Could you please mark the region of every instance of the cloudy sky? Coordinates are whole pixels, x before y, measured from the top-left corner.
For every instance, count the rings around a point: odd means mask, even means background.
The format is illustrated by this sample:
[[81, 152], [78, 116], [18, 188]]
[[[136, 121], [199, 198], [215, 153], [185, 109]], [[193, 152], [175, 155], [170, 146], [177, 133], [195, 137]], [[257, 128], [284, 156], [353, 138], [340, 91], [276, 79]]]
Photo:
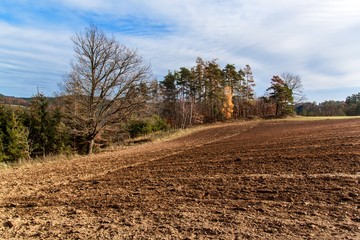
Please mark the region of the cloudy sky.
[[287, 72], [300, 75], [304, 86], [304, 91], [309, 101], [343, 100], [351, 94], [360, 92], [360, 1], [354, 0], [222, 0], [0, 0], [0, 93], [6, 95], [28, 97], [33, 95], [38, 91], [50, 96], [59, 90], [58, 83], [63, 81], [64, 74], [69, 71], [74, 49], [70, 37], [92, 24], [96, 25], [110, 35], [114, 35], [118, 41], [131, 48], [136, 48], [146, 61], [151, 63], [154, 75], [160, 81], [168, 70], [175, 70], [181, 67], [193, 67], [197, 56], [209, 61], [216, 58], [222, 67], [229, 62], [241, 68], [248, 64], [252, 67], [257, 86], [256, 95], [261, 97], [269, 86], [272, 76]]

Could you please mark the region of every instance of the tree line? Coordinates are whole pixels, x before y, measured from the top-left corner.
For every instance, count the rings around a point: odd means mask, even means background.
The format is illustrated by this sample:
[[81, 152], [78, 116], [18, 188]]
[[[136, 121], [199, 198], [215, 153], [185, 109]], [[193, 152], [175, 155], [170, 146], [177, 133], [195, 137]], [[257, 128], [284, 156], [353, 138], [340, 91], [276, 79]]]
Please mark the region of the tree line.
[[27, 108], [18, 106], [0, 105], [0, 162], [12, 162], [21, 159], [26, 159], [31, 157], [46, 156], [50, 154], [57, 154], [66, 152], [70, 152], [71, 149], [68, 141], [69, 139], [67, 128], [62, 121], [60, 109], [52, 107], [48, 98], [41, 94], [38, 94], [32, 98], [31, 105]]
[[[289, 73], [271, 77], [265, 96], [255, 97], [254, 88], [256, 84], [250, 64], [239, 68], [232, 63], [221, 67], [216, 59], [208, 61], [197, 57], [194, 67], [184, 67], [167, 73], [161, 81], [152, 79], [151, 68], [136, 51], [121, 44], [113, 37], [108, 36], [96, 26], [91, 26], [72, 37], [75, 53], [70, 72], [65, 77], [57, 97], [49, 99], [40, 93], [33, 97], [29, 107], [19, 107], [0, 105], [0, 161], [14, 161], [24, 158], [42, 157], [54, 154], [78, 152], [84, 154], [89, 154], [112, 143], [118, 143], [127, 138], [171, 128], [184, 128], [194, 125], [234, 119], [244, 119], [260, 117], [280, 117], [294, 114], [294, 110], [300, 114], [310, 114], [310, 106], [301, 103], [304, 99], [300, 76]], [[347, 100], [349, 114], [359, 114], [359, 96], [355, 95]]]
[[334, 101], [332, 100], [319, 103], [313, 102], [302, 102], [295, 105], [295, 110], [298, 115], [307, 116], [360, 116], [360, 92], [347, 97], [344, 101]]
[[220, 67], [216, 60], [206, 61], [198, 57], [195, 66], [190, 68], [182, 67], [178, 70], [168, 72], [168, 73], [160, 83], [159, 89], [162, 100], [160, 104], [160, 115], [168, 121], [172, 126], [184, 128], [196, 124], [208, 123], [230, 119], [239, 119], [270, 116], [284, 116], [292, 113], [292, 105], [294, 100], [293, 91], [289, 86], [289, 82], [278, 76], [274, 76], [271, 80], [270, 86], [267, 91], [267, 95], [257, 98], [254, 93], [255, 80], [250, 66], [246, 65], [238, 70], [234, 64], [228, 64], [223, 68]]

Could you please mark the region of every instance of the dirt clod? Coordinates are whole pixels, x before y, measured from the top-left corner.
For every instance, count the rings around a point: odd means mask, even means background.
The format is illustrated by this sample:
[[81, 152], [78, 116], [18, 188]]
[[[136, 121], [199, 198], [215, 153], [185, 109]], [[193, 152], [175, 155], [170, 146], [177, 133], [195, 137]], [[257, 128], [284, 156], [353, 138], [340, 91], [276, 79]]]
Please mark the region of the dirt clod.
[[8, 228], [12, 228], [14, 226], [12, 222], [10, 221], [7, 221], [3, 222], [3, 227]]

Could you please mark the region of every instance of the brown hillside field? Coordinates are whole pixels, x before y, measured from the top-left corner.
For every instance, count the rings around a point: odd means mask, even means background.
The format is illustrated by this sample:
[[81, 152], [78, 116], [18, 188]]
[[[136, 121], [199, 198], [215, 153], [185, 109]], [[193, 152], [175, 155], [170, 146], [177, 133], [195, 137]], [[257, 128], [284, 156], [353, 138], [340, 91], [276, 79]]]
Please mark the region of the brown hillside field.
[[338, 119], [318, 121], [259, 121], [216, 125], [176, 139], [154, 142], [88, 157], [21, 166], [17, 168], [0, 170], [0, 239], [287, 239], [360, 239], [360, 119]]

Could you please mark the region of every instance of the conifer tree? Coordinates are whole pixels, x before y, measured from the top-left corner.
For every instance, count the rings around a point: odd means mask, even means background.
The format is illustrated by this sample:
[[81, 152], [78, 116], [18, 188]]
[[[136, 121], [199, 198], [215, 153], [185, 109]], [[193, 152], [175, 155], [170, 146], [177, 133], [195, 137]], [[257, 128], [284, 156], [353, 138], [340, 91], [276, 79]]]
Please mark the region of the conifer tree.
[[171, 123], [171, 125], [175, 125], [176, 121], [176, 104], [178, 91], [176, 87], [176, 77], [177, 73], [175, 72], [173, 73], [169, 71], [167, 75], [164, 78], [164, 80], [160, 82], [160, 87], [163, 98], [163, 102], [162, 111], [161, 115]]
[[29, 139], [31, 154], [33, 156], [45, 156], [51, 153], [58, 153], [62, 151], [66, 147], [67, 143], [66, 130], [61, 127], [61, 120], [62, 118], [60, 110], [58, 108], [54, 109], [50, 109], [49, 103], [49, 99], [44, 96], [45, 95], [39, 93], [33, 97], [33, 99], [29, 109], [29, 113], [27, 117], [26, 124], [29, 129]]
[[291, 114], [293, 110], [292, 109], [293, 100], [294, 100], [292, 91], [285, 82], [286, 81], [282, 80], [279, 76], [273, 76], [272, 80], [271, 87], [266, 90], [270, 93], [269, 99], [275, 103], [276, 107], [276, 111], [275, 115], [278, 116], [282, 116], [286, 115]]
[[247, 118], [248, 116], [249, 118], [249, 112], [254, 102], [254, 89], [255, 83], [251, 67], [247, 64], [244, 68], [240, 73], [243, 77], [242, 92], [241, 101], [243, 112], [243, 117]]
[[5, 152], [7, 156], [7, 160], [10, 161], [15, 161], [21, 159], [28, 158], [29, 156], [28, 134], [28, 129], [19, 121], [17, 116], [16, 116], [14, 111], [11, 111], [11, 114], [9, 120], [6, 127], [7, 135], [7, 146], [5, 146]]
[[213, 61], [206, 62], [205, 73], [205, 82], [206, 80], [205, 88], [206, 90], [205, 97], [207, 109], [207, 121], [211, 122], [215, 122], [223, 118], [222, 110], [224, 99], [224, 90], [222, 84], [223, 80], [222, 72], [216, 60], [211, 60]]

